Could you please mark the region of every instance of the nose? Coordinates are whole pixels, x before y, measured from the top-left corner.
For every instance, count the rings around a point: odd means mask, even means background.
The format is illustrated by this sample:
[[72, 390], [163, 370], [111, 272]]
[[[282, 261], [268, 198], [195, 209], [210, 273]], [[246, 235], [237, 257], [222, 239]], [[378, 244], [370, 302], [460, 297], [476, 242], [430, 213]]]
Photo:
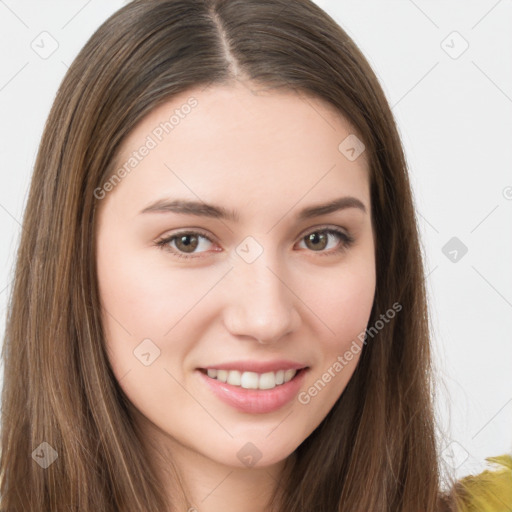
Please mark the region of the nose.
[[262, 344], [274, 344], [286, 335], [295, 331], [300, 323], [300, 316], [296, 308], [298, 299], [293, 292], [293, 285], [285, 273], [273, 269], [277, 266], [268, 258], [260, 257], [255, 262], [248, 264], [242, 261], [238, 263], [229, 276], [228, 304], [224, 315], [226, 328], [233, 336], [250, 338], [258, 341]]

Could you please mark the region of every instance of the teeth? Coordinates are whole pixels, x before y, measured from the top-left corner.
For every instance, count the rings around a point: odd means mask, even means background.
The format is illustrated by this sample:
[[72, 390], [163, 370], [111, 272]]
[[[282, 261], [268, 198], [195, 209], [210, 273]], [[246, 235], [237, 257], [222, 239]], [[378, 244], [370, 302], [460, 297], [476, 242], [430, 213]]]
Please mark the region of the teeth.
[[237, 370], [226, 370], [208, 369], [206, 374], [210, 377], [234, 386], [238, 386], [247, 389], [271, 389], [290, 381], [298, 371], [294, 369], [284, 370], [279, 370], [276, 372], [269, 372], [261, 374], [254, 372], [241, 372]]
[[240, 386], [241, 384], [241, 374], [240, 372], [235, 370], [236, 371], [231, 371], [227, 372], [227, 378], [226, 382], [231, 385]]

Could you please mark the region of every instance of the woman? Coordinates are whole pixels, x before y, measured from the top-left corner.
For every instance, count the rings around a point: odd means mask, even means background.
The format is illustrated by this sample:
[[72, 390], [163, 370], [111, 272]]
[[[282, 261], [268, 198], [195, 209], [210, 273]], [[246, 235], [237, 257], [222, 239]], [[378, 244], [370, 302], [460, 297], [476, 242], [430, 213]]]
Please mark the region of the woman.
[[[432, 402], [433, 387], [423, 269], [409, 181], [401, 143], [387, 101], [370, 66], [345, 32], [311, 1], [257, 0], [135, 0], [106, 20], [81, 51], [61, 84], [42, 139], [25, 215], [4, 346], [1, 510], [104, 511], [158, 510], [393, 511], [469, 510], [477, 500], [469, 482], [442, 481]], [[506, 487], [512, 480], [508, 459], [500, 459], [505, 469], [496, 475]], [[508, 496], [488, 485], [483, 489], [501, 501]]]

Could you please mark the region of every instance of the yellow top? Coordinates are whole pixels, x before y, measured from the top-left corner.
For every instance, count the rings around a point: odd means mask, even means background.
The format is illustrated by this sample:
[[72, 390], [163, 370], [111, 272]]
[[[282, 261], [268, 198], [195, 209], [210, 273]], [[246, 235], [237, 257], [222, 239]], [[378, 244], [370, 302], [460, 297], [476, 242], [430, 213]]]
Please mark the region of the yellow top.
[[486, 458], [485, 460], [498, 466], [497, 470], [486, 470], [475, 476], [471, 475], [460, 479], [459, 482], [464, 489], [468, 494], [464, 504], [459, 512], [512, 512], [512, 456], [508, 454], [499, 456]]

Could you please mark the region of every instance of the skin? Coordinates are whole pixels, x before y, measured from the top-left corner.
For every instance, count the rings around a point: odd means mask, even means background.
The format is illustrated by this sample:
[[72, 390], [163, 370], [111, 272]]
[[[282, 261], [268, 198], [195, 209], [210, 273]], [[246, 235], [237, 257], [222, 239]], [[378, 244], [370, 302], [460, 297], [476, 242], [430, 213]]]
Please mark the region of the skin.
[[[346, 158], [337, 147], [354, 129], [334, 108], [320, 100], [290, 92], [265, 92], [252, 84], [238, 82], [234, 85], [189, 90], [155, 109], [135, 127], [121, 148], [117, 161], [121, 166], [156, 127], [193, 96], [199, 103], [129, 174], [99, 201], [97, 232], [97, 270], [108, 355], [114, 374], [136, 411], [136, 420], [161, 457], [168, 454], [182, 473], [194, 507], [201, 512], [262, 511], [288, 457], [323, 420], [345, 388], [359, 360], [359, 351], [307, 405], [295, 399], [271, 414], [242, 413], [214, 397], [195, 369], [240, 359], [270, 360], [289, 359], [310, 366], [301, 391], [308, 390], [348, 349], [367, 326], [375, 294], [375, 263], [368, 166], [364, 151], [354, 162]], [[148, 204], [165, 197], [200, 200], [238, 211], [239, 222], [172, 213], [140, 213]], [[356, 208], [349, 208], [299, 222], [294, 218], [299, 209], [347, 195], [357, 197], [366, 207], [366, 213]], [[179, 258], [171, 252], [189, 255], [178, 241], [168, 243], [169, 251], [162, 250], [154, 242], [178, 232], [198, 229], [205, 232], [212, 241], [200, 237], [192, 259]], [[335, 226], [354, 237], [353, 245], [335, 254], [336, 247], [343, 247], [344, 240], [332, 234], [325, 243], [307, 244], [305, 236]], [[250, 235], [264, 249], [260, 257], [248, 264], [235, 250]], [[144, 339], [150, 339], [161, 353], [149, 366], [144, 365], [133, 353]], [[236, 455], [250, 441], [262, 454], [257, 464], [249, 468]], [[165, 462], [157, 462], [169, 496], [174, 492]]]

